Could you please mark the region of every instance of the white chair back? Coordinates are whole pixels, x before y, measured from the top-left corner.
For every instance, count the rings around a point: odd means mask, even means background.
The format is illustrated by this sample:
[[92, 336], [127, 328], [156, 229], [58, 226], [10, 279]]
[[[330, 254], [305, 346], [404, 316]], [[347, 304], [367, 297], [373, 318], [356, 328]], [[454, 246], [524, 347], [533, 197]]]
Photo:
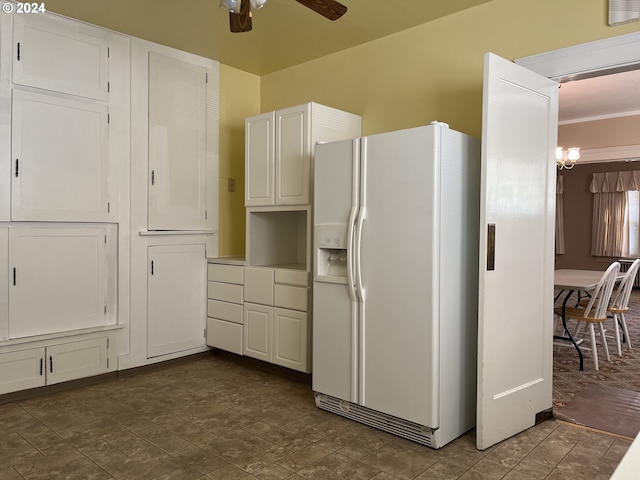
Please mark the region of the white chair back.
[[585, 309], [584, 314], [585, 317], [598, 318], [606, 318], [607, 311], [617, 276], [618, 276], [620, 268], [620, 262], [613, 262], [602, 275]]
[[625, 274], [611, 302], [611, 306], [621, 310], [627, 309], [630, 296], [640, 265], [640, 259], [636, 259], [631, 265]]

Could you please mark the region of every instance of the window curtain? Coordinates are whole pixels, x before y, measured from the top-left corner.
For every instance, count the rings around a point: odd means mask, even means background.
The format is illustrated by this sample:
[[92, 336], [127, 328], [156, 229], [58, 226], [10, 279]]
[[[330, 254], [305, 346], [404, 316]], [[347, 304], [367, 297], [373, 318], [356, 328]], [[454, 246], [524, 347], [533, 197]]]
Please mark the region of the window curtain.
[[627, 206], [627, 198], [626, 191], [633, 190], [638, 190], [638, 181], [640, 177], [640, 171], [627, 171], [623, 172], [608, 172], [594, 173], [590, 186], [590, 190], [594, 195], [592, 229], [592, 246], [591, 255], [596, 256], [619, 257], [623, 255], [625, 240], [625, 230]]
[[555, 254], [565, 254], [564, 229], [563, 197], [563, 176], [557, 175], [556, 192], [556, 200], [555, 233]]

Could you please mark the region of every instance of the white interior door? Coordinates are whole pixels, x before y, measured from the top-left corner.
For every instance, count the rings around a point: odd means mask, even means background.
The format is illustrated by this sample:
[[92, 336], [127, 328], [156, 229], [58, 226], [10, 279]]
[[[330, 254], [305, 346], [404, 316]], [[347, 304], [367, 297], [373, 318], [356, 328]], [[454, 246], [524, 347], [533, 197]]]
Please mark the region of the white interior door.
[[[554, 151], [557, 139], [558, 84], [550, 80], [492, 54], [485, 55], [483, 115], [480, 232], [477, 447], [485, 449], [534, 425], [537, 413], [552, 407], [552, 329], [554, 241], [555, 175]], [[495, 233], [492, 241], [490, 231]]]

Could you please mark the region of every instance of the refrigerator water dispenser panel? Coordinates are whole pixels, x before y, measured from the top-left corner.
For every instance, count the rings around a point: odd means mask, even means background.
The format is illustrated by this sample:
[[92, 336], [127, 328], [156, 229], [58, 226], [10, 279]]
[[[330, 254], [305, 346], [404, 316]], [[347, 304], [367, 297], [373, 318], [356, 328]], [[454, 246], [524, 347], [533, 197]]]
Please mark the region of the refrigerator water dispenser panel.
[[318, 225], [315, 232], [316, 238], [317, 259], [315, 277], [317, 281], [336, 283], [347, 283], [347, 233], [344, 225]]

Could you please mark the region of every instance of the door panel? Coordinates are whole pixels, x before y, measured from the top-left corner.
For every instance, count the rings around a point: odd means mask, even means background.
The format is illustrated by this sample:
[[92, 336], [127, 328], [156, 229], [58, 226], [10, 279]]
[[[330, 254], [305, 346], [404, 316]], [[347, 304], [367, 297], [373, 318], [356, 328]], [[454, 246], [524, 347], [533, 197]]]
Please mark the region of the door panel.
[[[485, 57], [481, 186], [478, 368], [477, 447], [482, 450], [535, 424], [536, 413], [552, 407], [552, 329], [554, 247], [555, 169], [554, 152], [557, 136], [558, 85], [554, 82], [492, 54]], [[487, 263], [489, 243], [487, 237], [488, 225], [495, 226], [495, 260], [493, 269], [489, 269]]]
[[301, 107], [294, 107], [277, 111], [276, 116], [277, 127], [276, 132], [277, 139], [276, 144], [276, 205], [309, 204], [310, 154], [309, 140], [310, 136], [309, 115], [309, 106], [305, 105]]
[[246, 303], [244, 305], [244, 355], [260, 359], [268, 362], [272, 362], [272, 339], [273, 307]]
[[102, 337], [93, 339], [78, 341], [47, 347], [45, 360], [47, 373], [47, 384], [53, 384], [74, 379], [97, 375], [107, 371], [108, 349], [108, 337]]
[[275, 111], [249, 118], [245, 121], [245, 147], [246, 153], [245, 176], [245, 206], [261, 206], [274, 205], [275, 201], [274, 161], [275, 151]]
[[152, 357], [205, 346], [206, 304], [206, 262], [204, 245], [175, 245], [171, 246], [148, 246], [149, 271], [148, 282], [148, 322], [147, 326], [148, 356]]
[[9, 264], [12, 277], [9, 288], [9, 338], [15, 338], [106, 325], [110, 318], [107, 314], [107, 276], [109, 270], [107, 256], [107, 229], [103, 227], [83, 228], [11, 228], [9, 232]]
[[[108, 32], [83, 23], [34, 14], [28, 15], [14, 15], [14, 43], [16, 55], [13, 65], [13, 83], [102, 100], [108, 100]], [[21, 52], [18, 58], [17, 49]]]
[[361, 212], [364, 217], [360, 245], [360, 256], [364, 301], [361, 306], [360, 395], [359, 402], [369, 408], [434, 428], [438, 427], [437, 378], [439, 356], [436, 319], [439, 314], [436, 293], [439, 263], [435, 254], [437, 233], [436, 201], [439, 185], [435, 155], [439, 153], [435, 136], [436, 127], [411, 129], [363, 138]]
[[101, 104], [18, 90], [14, 90], [12, 112], [12, 221], [108, 221], [107, 191], [108, 131], [108, 108]]
[[150, 230], [201, 230], [207, 228], [206, 199], [206, 147], [207, 111], [206, 68], [151, 52], [149, 56], [149, 165], [150, 173], [148, 225]]
[[307, 314], [303, 312], [277, 308], [273, 308], [273, 352], [272, 359], [273, 363], [289, 368], [304, 372], [308, 372], [308, 327]]

